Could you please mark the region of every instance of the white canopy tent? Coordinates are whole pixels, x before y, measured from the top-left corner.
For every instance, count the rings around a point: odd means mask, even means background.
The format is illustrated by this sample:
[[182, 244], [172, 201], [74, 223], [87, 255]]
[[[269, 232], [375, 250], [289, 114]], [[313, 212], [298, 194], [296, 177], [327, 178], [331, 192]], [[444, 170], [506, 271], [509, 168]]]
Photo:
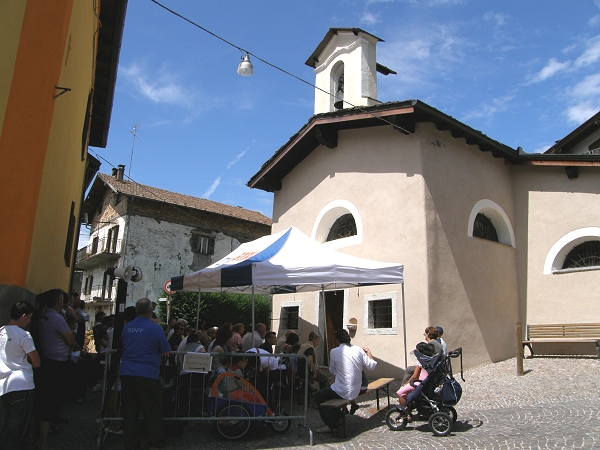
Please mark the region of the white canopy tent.
[[[320, 291], [353, 287], [390, 284], [402, 284], [402, 305], [404, 329], [404, 340], [406, 348], [406, 333], [403, 264], [379, 262], [351, 256], [329, 248], [316, 242], [296, 228], [292, 227], [284, 231], [243, 244], [221, 260], [201, 270], [180, 276], [171, 278], [171, 290], [176, 291], [254, 293], [269, 294]], [[254, 324], [254, 299], [253, 297], [252, 314], [252, 321]]]

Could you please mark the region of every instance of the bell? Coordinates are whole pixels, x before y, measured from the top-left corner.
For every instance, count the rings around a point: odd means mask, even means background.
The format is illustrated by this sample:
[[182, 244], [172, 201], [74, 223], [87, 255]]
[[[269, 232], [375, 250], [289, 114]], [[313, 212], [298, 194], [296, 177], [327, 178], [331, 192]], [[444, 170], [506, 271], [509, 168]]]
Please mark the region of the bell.
[[333, 105], [335, 109], [343, 109], [344, 97], [344, 92], [340, 90], [340, 91], [337, 92], [335, 96], [335, 101]]

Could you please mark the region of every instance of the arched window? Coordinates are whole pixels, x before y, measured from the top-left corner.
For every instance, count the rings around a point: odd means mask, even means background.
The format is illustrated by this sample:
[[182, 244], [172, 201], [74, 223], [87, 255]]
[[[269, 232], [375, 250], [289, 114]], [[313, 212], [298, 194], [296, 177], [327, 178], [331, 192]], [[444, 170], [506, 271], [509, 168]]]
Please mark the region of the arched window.
[[488, 217], [481, 213], [477, 213], [473, 226], [473, 237], [476, 237], [496, 242], [499, 242], [498, 235], [496, 230], [492, 222]]
[[355, 205], [347, 200], [339, 199], [331, 202], [325, 206], [323, 208], [316, 217], [311, 234], [312, 239], [331, 248], [338, 249], [360, 244], [363, 238], [362, 220], [359, 212]]
[[586, 267], [591, 267], [600, 266], [600, 240], [594, 240], [592, 241], [587, 241], [576, 246], [569, 252], [565, 258], [562, 269], [566, 269]]
[[476, 237], [515, 247], [515, 239], [513, 230], [511, 224], [507, 215], [501, 207], [496, 203], [488, 199], [482, 199], [475, 204], [471, 211], [468, 222], [467, 235], [470, 237]]
[[327, 237], [326, 242], [344, 238], [357, 235], [357, 229], [355, 220], [352, 214], [348, 213], [338, 218], [331, 227]]
[[333, 106], [334, 110], [344, 109], [344, 65], [345, 64], [341, 63], [335, 67], [333, 71], [332, 83], [333, 102]]

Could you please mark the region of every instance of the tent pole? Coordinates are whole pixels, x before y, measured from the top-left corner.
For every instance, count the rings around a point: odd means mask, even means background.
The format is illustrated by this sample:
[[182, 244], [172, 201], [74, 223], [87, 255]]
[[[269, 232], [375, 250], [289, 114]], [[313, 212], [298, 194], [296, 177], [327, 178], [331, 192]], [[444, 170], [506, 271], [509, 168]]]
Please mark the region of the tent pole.
[[200, 299], [201, 293], [199, 290], [198, 295], [197, 311], [196, 316], [196, 332], [199, 332], [204, 330], [199, 330], [199, 317], [200, 303]]
[[408, 366], [407, 361], [407, 347], [406, 326], [406, 317], [405, 296], [404, 283], [402, 283], [402, 306], [403, 326], [403, 330], [404, 352], [404, 356], [405, 368], [409, 367]]
[[251, 297], [252, 305], [252, 326], [250, 332], [252, 334], [256, 327], [255, 320], [255, 304], [254, 289], [254, 285], [252, 285]]

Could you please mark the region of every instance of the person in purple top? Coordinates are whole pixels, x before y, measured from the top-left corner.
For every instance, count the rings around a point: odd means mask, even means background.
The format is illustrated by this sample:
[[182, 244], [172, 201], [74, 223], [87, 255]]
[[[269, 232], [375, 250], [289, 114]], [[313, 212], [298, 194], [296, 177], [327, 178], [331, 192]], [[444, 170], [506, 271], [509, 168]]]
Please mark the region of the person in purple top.
[[163, 356], [170, 354], [171, 348], [161, 327], [152, 321], [152, 302], [144, 297], [136, 302], [136, 318], [124, 325], [121, 336], [123, 351], [120, 371], [122, 391], [122, 401], [125, 448], [129, 450], [140, 450], [140, 436], [139, 413], [141, 408], [145, 420], [148, 432], [150, 447], [154, 449], [165, 449], [173, 447], [166, 447], [162, 420], [163, 404], [163, 389], [160, 383], [160, 368]]
[[41, 358], [41, 366], [34, 370], [34, 379], [35, 383], [33, 416], [39, 421], [39, 448], [43, 450], [48, 448], [47, 439], [51, 422], [58, 421], [61, 408], [61, 404], [66, 392], [66, 386], [65, 382], [69, 373], [68, 361], [71, 347], [75, 344], [75, 337], [61, 312], [64, 304], [63, 290], [53, 289], [38, 295], [37, 301], [41, 308], [35, 323], [32, 323], [32, 330], [35, 334], [34, 339], [37, 350]]

